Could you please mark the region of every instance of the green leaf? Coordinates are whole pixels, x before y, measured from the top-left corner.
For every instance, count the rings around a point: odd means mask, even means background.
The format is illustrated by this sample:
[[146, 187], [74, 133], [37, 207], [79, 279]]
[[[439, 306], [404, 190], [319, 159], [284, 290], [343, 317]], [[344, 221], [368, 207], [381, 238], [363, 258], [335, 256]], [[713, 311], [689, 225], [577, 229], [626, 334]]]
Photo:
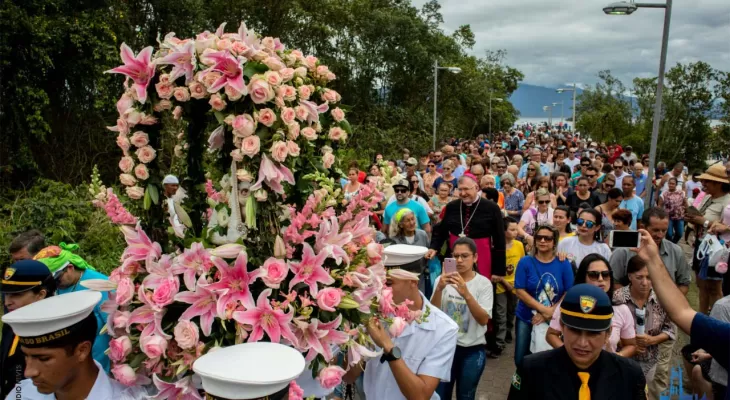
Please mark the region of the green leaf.
[[252, 78], [256, 74], [262, 74], [270, 69], [264, 64], [252, 61], [248, 61], [245, 65], [243, 71], [243, 75], [248, 78]]
[[143, 201], [143, 205], [145, 210], [149, 210], [151, 207], [151, 198], [149, 189], [149, 185], [145, 190], [144, 200]]
[[350, 136], [352, 133], [352, 128], [350, 124], [347, 120], [344, 120], [339, 123], [339, 124], [342, 129], [344, 129]]
[[219, 124], [223, 124], [225, 119], [224, 115], [219, 111], [216, 111], [214, 114], [214, 115], [216, 118], [216, 119]]
[[152, 201], [155, 205], [159, 205], [159, 192], [156, 186], [152, 184], [151, 184], [147, 186], [147, 191], [149, 191], [150, 197]]
[[134, 356], [134, 358], [129, 362], [130, 367], [135, 368], [139, 367], [144, 360], [145, 360], [146, 356], [145, 354], [141, 352]]

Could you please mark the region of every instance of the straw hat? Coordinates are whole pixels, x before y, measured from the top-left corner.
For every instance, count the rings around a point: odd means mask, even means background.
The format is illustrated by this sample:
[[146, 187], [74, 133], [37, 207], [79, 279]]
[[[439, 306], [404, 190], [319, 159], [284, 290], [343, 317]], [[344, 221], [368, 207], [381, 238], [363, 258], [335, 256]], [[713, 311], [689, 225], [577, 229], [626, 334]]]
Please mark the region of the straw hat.
[[703, 174], [699, 175], [698, 180], [708, 180], [723, 183], [730, 183], [725, 169], [723, 165], [718, 163], [709, 167]]

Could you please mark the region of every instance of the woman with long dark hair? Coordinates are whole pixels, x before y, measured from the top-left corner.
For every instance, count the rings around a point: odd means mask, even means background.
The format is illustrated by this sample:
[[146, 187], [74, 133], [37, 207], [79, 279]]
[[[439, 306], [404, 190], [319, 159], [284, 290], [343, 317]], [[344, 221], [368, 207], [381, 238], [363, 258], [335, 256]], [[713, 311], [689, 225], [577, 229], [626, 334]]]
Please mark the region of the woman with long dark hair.
[[[636, 351], [635, 328], [633, 316], [627, 305], [613, 305], [614, 313], [612, 320], [612, 330], [608, 342], [604, 345], [604, 349], [625, 357], [632, 357]], [[597, 254], [590, 254], [583, 259], [576, 273], [573, 285], [586, 283], [603, 289], [607, 294], [609, 298], [613, 298], [614, 288], [614, 282], [612, 270], [607, 259]], [[562, 329], [560, 323], [560, 310], [558, 305], [551, 321], [546, 338], [547, 342], [554, 348], [562, 346]]]

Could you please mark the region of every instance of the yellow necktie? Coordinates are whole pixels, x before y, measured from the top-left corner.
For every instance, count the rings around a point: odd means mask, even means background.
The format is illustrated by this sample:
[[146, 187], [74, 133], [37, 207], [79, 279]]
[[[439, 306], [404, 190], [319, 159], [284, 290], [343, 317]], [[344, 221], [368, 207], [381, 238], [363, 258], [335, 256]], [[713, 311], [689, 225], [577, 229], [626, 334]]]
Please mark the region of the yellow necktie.
[[588, 386], [588, 382], [590, 377], [590, 374], [586, 372], [578, 372], [578, 375], [582, 383], [579, 391], [579, 395], [578, 400], [591, 400], [590, 390]]

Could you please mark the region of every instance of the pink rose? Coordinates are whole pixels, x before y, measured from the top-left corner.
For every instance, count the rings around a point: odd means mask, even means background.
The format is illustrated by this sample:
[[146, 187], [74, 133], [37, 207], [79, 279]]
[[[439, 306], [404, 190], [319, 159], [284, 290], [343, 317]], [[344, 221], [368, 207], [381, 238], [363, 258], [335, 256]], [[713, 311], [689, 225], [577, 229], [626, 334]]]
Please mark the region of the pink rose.
[[284, 68], [278, 71], [282, 78], [283, 83], [284, 82], [288, 82], [292, 80], [294, 76], [294, 69], [290, 68]]
[[249, 84], [248, 89], [250, 96], [252, 100], [255, 104], [262, 104], [266, 102], [270, 101], [274, 98], [275, 92], [267, 82], [259, 76], [258, 78], [254, 77]]
[[189, 86], [191, 97], [197, 99], [201, 99], [207, 96], [207, 91], [204, 85], [198, 82], [191, 82]]
[[309, 127], [304, 127], [306, 128], [301, 129], [301, 135], [308, 140], [312, 141], [317, 139], [318, 136], [316, 132], [313, 128]]
[[305, 67], [299, 67], [294, 70], [294, 76], [300, 78], [305, 78], [307, 75], [307, 68]]
[[279, 96], [281, 96], [284, 100], [289, 101], [296, 101], [297, 91], [293, 86], [287, 85], [283, 85], [278, 88], [277, 92]]
[[209, 72], [205, 74], [202, 78], [202, 83], [207, 87], [205, 88], [210, 88], [222, 75], [223, 74], [214, 71], [213, 72]]
[[121, 337], [113, 339], [109, 342], [109, 350], [110, 348], [109, 356], [110, 360], [116, 363], [122, 362], [127, 356], [131, 352], [132, 346], [132, 342], [128, 336], [121, 336]]
[[139, 179], [144, 181], [148, 179], [149, 177], [149, 172], [147, 168], [144, 164], [138, 164], [134, 169], [135, 176]]
[[154, 160], [156, 157], [156, 151], [150, 146], [145, 146], [143, 147], [138, 149], [135, 154], [136, 154], [140, 162], [147, 164]]
[[289, 385], [288, 394], [288, 400], [303, 400], [304, 392], [302, 388], [295, 382], [297, 381], [291, 381]]
[[125, 186], [134, 186], [137, 182], [136, 178], [130, 174], [122, 173], [124, 174], [120, 174], [119, 178], [121, 183]]
[[226, 39], [222, 39], [217, 41], [216, 46], [219, 50], [229, 50], [232, 46], [232, 44], [230, 40]]
[[130, 96], [131, 95], [125, 94], [120, 97], [116, 104], [117, 110], [119, 114], [123, 114], [129, 109], [133, 107], [135, 99]]
[[164, 99], [164, 100], [159, 101], [154, 107], [154, 111], [159, 112], [173, 108], [172, 107], [172, 102], [169, 100]]
[[257, 119], [258, 122], [268, 127], [271, 127], [277, 119], [276, 115], [272, 110], [268, 108], [264, 108], [259, 111]]
[[321, 78], [326, 78], [326, 77], [329, 73], [330, 72], [328, 67], [324, 65], [318, 65], [316, 69], [316, 76], [320, 77]]
[[296, 106], [295, 109], [296, 117], [301, 121], [306, 121], [309, 115], [309, 112], [305, 107], [301, 106]]
[[115, 298], [118, 305], [122, 306], [126, 306], [130, 304], [133, 299], [135, 292], [135, 287], [132, 279], [128, 278], [123, 278], [118, 282], [116, 292], [116, 296]]
[[128, 138], [123, 134], [120, 133], [117, 137], [117, 144], [123, 151], [126, 154], [130, 147], [130, 143]]
[[320, 371], [317, 380], [322, 387], [326, 389], [333, 389], [341, 383], [343, 375], [347, 372], [339, 366], [328, 366]]
[[226, 95], [229, 100], [234, 101], [238, 100], [242, 97], [243, 93], [239, 92], [231, 86], [227, 84], [224, 90]]
[[112, 323], [113, 329], [125, 329], [127, 328], [129, 317], [130, 319], [131, 312], [127, 311], [118, 311], [113, 315]]
[[133, 368], [127, 364], [118, 364], [111, 369], [114, 379], [123, 385], [127, 386], [131, 386], [135, 385], [137, 379], [136, 374]]
[[329, 131], [328, 135], [331, 140], [336, 141], [342, 141], [346, 140], [347, 136], [347, 132], [342, 129], [338, 127], [332, 127]]
[[254, 133], [256, 127], [256, 123], [252, 117], [248, 114], [242, 114], [234, 117], [232, 124], [233, 131], [236, 136], [244, 137], [248, 137]]
[[259, 269], [256, 274], [257, 277], [261, 278], [265, 285], [276, 290], [280, 288], [280, 283], [287, 277], [289, 269], [285, 261], [270, 256]]
[[160, 77], [159, 82], [163, 84], [170, 84], [170, 75], [168, 74], [161, 74]]
[[299, 136], [300, 132], [300, 126], [297, 122], [293, 122], [293, 123], [287, 125], [288, 132], [287, 133], [287, 138], [291, 140], [294, 140]]
[[309, 70], [315, 70], [317, 65], [318, 59], [317, 57], [311, 55], [307, 55], [304, 60], [304, 64], [306, 65]]
[[140, 338], [140, 345], [142, 352], [150, 358], [154, 359], [160, 357], [165, 354], [168, 346], [168, 342], [160, 336], [154, 335], [150, 335], [148, 336], [144, 336]]
[[381, 260], [383, 251], [383, 246], [380, 244], [375, 242], [371, 242], [366, 246], [367, 254], [371, 261], [375, 263], [379, 262]]
[[325, 89], [323, 95], [322, 93], [322, 98], [328, 103], [335, 103], [340, 101], [341, 100], [341, 96], [336, 91], [329, 89]]
[[142, 115], [139, 111], [137, 111], [134, 109], [130, 109], [126, 111], [124, 116], [126, 120], [126, 123], [131, 127], [136, 125], [141, 121]]
[[148, 134], [142, 131], [136, 131], [131, 137], [131, 142], [134, 146], [139, 148], [145, 146], [149, 143], [149, 139]]
[[317, 304], [322, 310], [334, 312], [336, 307], [341, 303], [342, 293], [341, 289], [328, 287], [319, 291], [316, 297], [317, 301]]
[[294, 121], [296, 117], [296, 113], [293, 108], [287, 107], [283, 107], [285, 108], [282, 108], [280, 113], [282, 121], [286, 124], [290, 124]]
[[217, 111], [221, 111], [225, 109], [227, 103], [221, 98], [221, 96], [217, 94], [213, 94], [210, 98], [209, 103], [213, 109]]
[[275, 87], [281, 85], [282, 81], [282, 79], [279, 73], [274, 71], [268, 71], [264, 73], [264, 78], [267, 82], [270, 85]]
[[264, 37], [261, 41], [262, 46], [267, 49], [273, 50], [275, 46], [275, 43], [273, 38], [271, 37]]
[[125, 156], [120, 159], [119, 164], [119, 168], [125, 173], [130, 173], [134, 167], [134, 162], [133, 158], [128, 156]]
[[322, 160], [324, 168], [328, 169], [331, 168], [335, 161], [335, 155], [331, 153], [327, 153], [323, 155]]
[[173, 277], [162, 281], [153, 291], [152, 295], [151, 300], [155, 305], [159, 307], [163, 307], [170, 304], [174, 301], [174, 297], [179, 291], [179, 280], [175, 277]]
[[171, 98], [173, 94], [174, 86], [172, 85], [161, 82], [160, 82], [155, 85], [155, 86], [158, 96], [163, 99], [169, 99]]
[[178, 87], [173, 91], [173, 95], [177, 101], [182, 102], [186, 102], [191, 99], [189, 98], [191, 97], [188, 88], [184, 87]]
[[180, 320], [174, 329], [174, 338], [180, 348], [185, 349], [190, 349], [195, 347], [199, 339], [199, 331], [198, 326], [194, 323], [188, 320]]
[[268, 197], [268, 193], [263, 189], [258, 189], [260, 190], [256, 190], [253, 194], [254, 198], [259, 202], [263, 202], [266, 201]]
[[333, 118], [336, 122], [340, 122], [344, 120], [345, 115], [344, 111], [337, 107], [331, 111], [331, 114]]
[[405, 328], [409, 325], [406, 320], [400, 317], [394, 317], [393, 320], [388, 329], [389, 334], [390, 333], [391, 337], [396, 338], [400, 336]]
[[236, 150], [231, 151], [230, 155], [235, 161], [239, 162], [243, 160], [243, 154], [241, 150], [240, 149], [236, 149]]
[[300, 154], [300, 148], [297, 143], [291, 140], [289, 140], [288, 142], [287, 140], [288, 155], [292, 156], [293, 157], [298, 157]]
[[176, 106], [174, 110], [173, 111], [173, 117], [175, 120], [179, 120], [183, 112], [183, 110], [180, 106]]
[[128, 197], [134, 200], [138, 200], [142, 198], [144, 195], [144, 189], [138, 186], [133, 186], [131, 187], [127, 187], [126, 189], [126, 193]]
[[288, 148], [286, 142], [280, 141], [275, 141], [272, 145], [270, 150], [272, 158], [276, 161], [280, 162], [284, 162], [288, 154]]
[[234, 53], [238, 55], [242, 55], [250, 50], [249, 49], [249, 48], [244, 42], [236, 41], [232, 43], [231, 49]]
[[298, 92], [300, 99], [304, 100], [308, 100], [311, 96], [312, 93], [310, 87], [307, 85], [303, 85], [298, 88]]
[[257, 135], [253, 135], [243, 139], [241, 147], [242, 154], [252, 158], [260, 152], [260, 140]]

